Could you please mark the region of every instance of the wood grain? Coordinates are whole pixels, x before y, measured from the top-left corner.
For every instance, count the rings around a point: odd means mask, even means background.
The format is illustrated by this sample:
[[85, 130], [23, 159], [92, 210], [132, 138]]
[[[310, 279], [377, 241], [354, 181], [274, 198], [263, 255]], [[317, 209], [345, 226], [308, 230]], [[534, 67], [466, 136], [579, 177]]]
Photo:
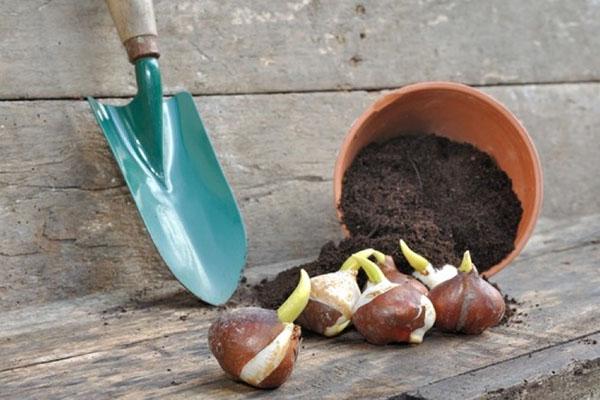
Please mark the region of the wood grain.
[[157, 31], [153, 4], [153, 0], [130, 0], [126, 2], [115, 0], [105, 0], [122, 43], [123, 43], [137, 36], [147, 36], [145, 35], [157, 36]]
[[[0, 102], [0, 164], [0, 257], [5, 268], [0, 269], [0, 309], [10, 309], [118, 289], [126, 290], [133, 296], [144, 291], [149, 293], [171, 283], [172, 279], [149, 239], [119, 172], [86, 103], [67, 101], [36, 101], [32, 102]], [[338, 147], [351, 122], [379, 93], [352, 92], [340, 93], [200, 97], [197, 101], [218, 154], [242, 208], [249, 234], [249, 267], [314, 256], [325, 241], [339, 239], [340, 233], [332, 208], [331, 176]], [[514, 109], [529, 129], [540, 152], [545, 174], [545, 196], [544, 215], [551, 217], [588, 214], [600, 210], [600, 184], [595, 171], [600, 170], [600, 145], [595, 128], [600, 122], [600, 84], [494, 88], [486, 90]]]
[[[364, 0], [323, 1], [311, 0], [275, 1], [157, 0], [155, 4], [166, 91], [172, 92], [185, 88], [195, 94], [307, 91], [358, 88], [389, 88], [420, 80], [453, 80], [474, 84], [542, 82], [576, 82], [600, 79], [600, 58], [596, 55], [600, 44], [600, 3], [588, 0], [534, 2], [479, 0], [460, 1]], [[22, 0], [0, 2], [0, 38], [0, 98], [77, 98], [88, 95], [101, 96], [131, 95], [135, 92], [133, 70], [122, 55], [122, 49], [104, 1], [98, 0]]]
[[[533, 357], [552, 346], [599, 333], [600, 315], [596, 306], [600, 300], [600, 276], [596, 273], [600, 259], [600, 214], [577, 219], [570, 222], [543, 220], [540, 225], [541, 234], [535, 236], [520, 260], [499, 274], [495, 280], [505, 291], [523, 302], [519, 307], [522, 322], [494, 328], [481, 336], [469, 337], [434, 333], [420, 346], [373, 346], [365, 343], [354, 330], [330, 341], [309, 335], [305, 338], [294, 373], [289, 381], [275, 392], [256, 391], [226, 378], [208, 351], [206, 340], [207, 327], [219, 310], [204, 306], [184, 292], [146, 303], [124, 301], [121, 294], [88, 297], [73, 301], [52, 303], [39, 307], [28, 307], [0, 314], [0, 325], [8, 327], [0, 332], [1, 358], [0, 386], [7, 398], [61, 398], [78, 396], [92, 399], [124, 396], [134, 398], [188, 398], [195, 395], [204, 398], [340, 398], [382, 398], [417, 389], [426, 384], [459, 375], [504, 361], [514, 360], [531, 353]], [[576, 243], [571, 238], [572, 232], [578, 232]]]
[[600, 334], [593, 334], [581, 338], [577, 338], [565, 343], [528, 353], [503, 362], [496, 363], [481, 369], [442, 380], [393, 398], [397, 400], [413, 399], [428, 400], [444, 400], [448, 398], [448, 393], [463, 400], [474, 399], [548, 399], [565, 400], [570, 399], [597, 398], [600, 394], [600, 343]]
[[125, 48], [130, 62], [134, 63], [138, 59], [142, 57], [159, 57], [156, 23], [152, 0], [131, 0], [126, 2], [119, 0], [105, 0], [118, 33], [119, 37]]

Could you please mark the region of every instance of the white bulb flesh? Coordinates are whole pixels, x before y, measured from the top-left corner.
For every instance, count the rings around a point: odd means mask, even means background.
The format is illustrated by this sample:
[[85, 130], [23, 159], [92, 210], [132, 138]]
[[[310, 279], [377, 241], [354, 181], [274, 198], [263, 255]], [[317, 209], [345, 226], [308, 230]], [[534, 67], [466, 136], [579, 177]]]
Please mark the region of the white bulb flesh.
[[336, 335], [343, 331], [350, 323], [352, 321], [348, 319], [343, 315], [338, 318], [338, 319], [335, 323], [335, 324], [329, 327], [327, 327], [323, 333], [325, 337], [331, 337]]
[[284, 323], [284, 328], [273, 341], [253, 357], [242, 369], [240, 375], [240, 379], [255, 386], [260, 384], [266, 378], [280, 365], [287, 353], [290, 343], [294, 328], [294, 323]]
[[439, 269], [434, 268], [430, 263], [426, 268], [424, 274], [418, 271], [414, 271], [412, 275], [428, 287], [430, 290], [441, 283], [450, 279], [456, 276], [458, 272], [456, 267], [448, 264]]
[[337, 272], [321, 275], [311, 279], [311, 300], [321, 302], [338, 311], [343, 315], [344, 319], [335, 323], [340, 324], [351, 319], [353, 307], [361, 295], [360, 290], [356, 282], [356, 277], [351, 273], [347, 271], [337, 271]]
[[367, 304], [380, 295], [400, 285], [391, 282], [386, 279], [376, 284], [368, 282], [362, 294], [358, 300], [354, 307], [354, 312], [363, 306]]
[[[428, 330], [434, 325], [436, 317], [435, 309], [433, 305], [427, 296], [421, 295], [420, 303], [422, 312], [424, 306], [425, 312], [424, 324], [422, 327], [415, 330], [411, 333], [409, 340], [410, 343], [419, 344], [423, 342], [423, 337]], [[417, 317], [418, 319], [420, 316], [420, 312]]]

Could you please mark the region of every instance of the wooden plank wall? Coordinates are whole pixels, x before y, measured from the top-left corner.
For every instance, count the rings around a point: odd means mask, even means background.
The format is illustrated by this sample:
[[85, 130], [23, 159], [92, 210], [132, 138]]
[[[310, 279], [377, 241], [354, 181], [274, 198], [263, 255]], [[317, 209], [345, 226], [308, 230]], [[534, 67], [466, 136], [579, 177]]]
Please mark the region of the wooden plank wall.
[[[600, 8], [592, 0], [548, 1], [488, 0], [446, 1], [379, 0], [375, 1], [351, 0], [336, 1], [308, 0], [279, 1], [156, 0], [156, 11], [163, 52], [164, 79], [169, 92], [184, 88], [196, 94], [306, 91], [396, 87], [410, 82], [435, 79], [460, 81], [472, 84], [489, 84], [590, 81], [600, 79], [600, 61], [596, 49], [600, 47]], [[102, 0], [4, 0], [0, 2], [3, 19], [0, 28], [0, 78], [0, 99], [132, 95], [135, 91], [134, 80]]]
[[[114, 289], [125, 289], [131, 292], [158, 289], [171, 278], [148, 238], [119, 172], [85, 102], [69, 101], [0, 102], [0, 133], [6, 145], [0, 148], [0, 218], [6, 229], [0, 230], [0, 256], [4, 261], [1, 305], [9, 308], [26, 304], [40, 303]], [[226, 172], [240, 202], [249, 233], [249, 267], [314, 256], [325, 241], [338, 239], [340, 234], [333, 210], [331, 176], [337, 150], [349, 124], [379, 93], [356, 92], [346, 93], [322, 93], [199, 97], [197, 101]], [[600, 180], [594, 178], [600, 167], [600, 142], [596, 128], [600, 122], [600, 84], [486, 88], [488, 92], [515, 110], [530, 131], [541, 154], [545, 175], [544, 216], [553, 218], [592, 213], [600, 209]]]

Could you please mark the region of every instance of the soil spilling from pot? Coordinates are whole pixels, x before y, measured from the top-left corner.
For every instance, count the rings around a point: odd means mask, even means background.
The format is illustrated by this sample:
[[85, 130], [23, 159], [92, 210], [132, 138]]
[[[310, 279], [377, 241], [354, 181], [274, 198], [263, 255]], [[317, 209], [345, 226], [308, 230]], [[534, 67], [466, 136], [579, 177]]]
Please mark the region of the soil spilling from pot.
[[435, 267], [447, 263], [458, 265], [464, 251], [470, 250], [474, 262], [481, 273], [500, 261], [513, 250], [516, 233], [522, 213], [521, 203], [512, 190], [511, 181], [490, 156], [469, 144], [453, 142], [445, 138], [428, 134], [412, 134], [402, 136], [381, 144], [372, 144], [361, 151], [345, 175], [340, 207], [344, 215], [343, 220], [352, 236], [336, 244], [330, 242], [324, 245], [316, 261], [283, 271], [271, 281], [263, 282], [256, 288], [259, 301], [263, 307], [276, 308], [286, 298], [296, 284], [299, 269], [304, 268], [312, 276], [335, 271], [353, 252], [370, 247], [391, 255], [402, 272], [408, 273], [412, 271], [399, 250], [398, 242], [401, 237], [416, 251], [426, 257]]

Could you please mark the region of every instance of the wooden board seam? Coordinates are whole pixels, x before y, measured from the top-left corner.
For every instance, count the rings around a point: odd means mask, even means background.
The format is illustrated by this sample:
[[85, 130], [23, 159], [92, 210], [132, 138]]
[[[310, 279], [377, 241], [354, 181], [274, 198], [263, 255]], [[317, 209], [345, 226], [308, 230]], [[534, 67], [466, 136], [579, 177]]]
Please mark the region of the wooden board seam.
[[[369, 93], [374, 92], [384, 92], [397, 89], [407, 85], [401, 85], [397, 86], [368, 86], [362, 87], [358, 86], [347, 89], [343, 88], [295, 90], [265, 91], [220, 92], [203, 92], [191, 91], [190, 94], [194, 97], [231, 97], [254, 96], [284, 95], [301, 94], [320, 94], [365, 92]], [[491, 88], [514, 87], [560, 86], [581, 85], [595, 85], [600, 84], [600, 80], [591, 79], [593, 80], [578, 80], [536, 81], [512, 82], [485, 84], [461, 82], [469, 86], [482, 89]], [[0, 103], [5, 102], [25, 102], [48, 101], [85, 101], [85, 98], [79, 96], [49, 97], [0, 97]], [[125, 99], [123, 100], [132, 99], [133, 95], [91, 96], [101, 101]], [[179, 91], [165, 91], [165, 96], [171, 96]]]

